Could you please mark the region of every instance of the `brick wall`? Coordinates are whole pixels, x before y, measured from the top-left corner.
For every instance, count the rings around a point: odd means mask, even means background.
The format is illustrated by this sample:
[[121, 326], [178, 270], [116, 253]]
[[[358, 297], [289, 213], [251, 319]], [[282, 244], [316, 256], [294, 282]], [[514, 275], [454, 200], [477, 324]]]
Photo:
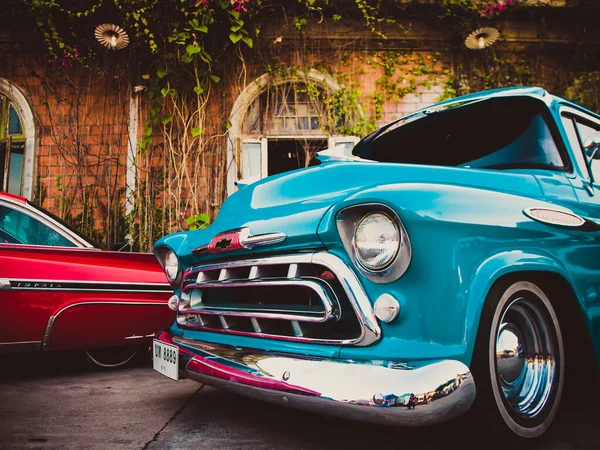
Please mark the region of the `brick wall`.
[[30, 57], [13, 54], [4, 58], [0, 76], [17, 86], [29, 101], [36, 121], [38, 139], [34, 196], [35, 202], [60, 216], [67, 218], [77, 218], [76, 223], [87, 232], [103, 238], [109, 243], [115, 236], [115, 228], [124, 198], [127, 146], [128, 86], [113, 76], [93, 72], [74, 67], [65, 67], [47, 62], [42, 58]]

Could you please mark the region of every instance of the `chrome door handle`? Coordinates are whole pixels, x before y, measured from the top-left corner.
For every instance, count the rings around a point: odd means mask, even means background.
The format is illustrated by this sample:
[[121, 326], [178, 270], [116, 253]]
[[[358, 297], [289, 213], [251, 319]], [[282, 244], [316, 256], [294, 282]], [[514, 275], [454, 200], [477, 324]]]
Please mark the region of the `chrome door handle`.
[[12, 288], [11, 284], [9, 280], [5, 278], [0, 278], [0, 290], [9, 290]]

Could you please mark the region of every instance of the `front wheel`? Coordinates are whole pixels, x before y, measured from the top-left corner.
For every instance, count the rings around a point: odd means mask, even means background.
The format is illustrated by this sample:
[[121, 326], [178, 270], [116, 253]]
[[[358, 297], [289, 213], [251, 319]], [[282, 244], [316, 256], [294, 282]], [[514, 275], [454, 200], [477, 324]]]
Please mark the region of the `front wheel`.
[[107, 368], [115, 368], [126, 365], [128, 363], [133, 359], [138, 352], [140, 346], [136, 345], [134, 346], [115, 347], [97, 348], [90, 348], [85, 350], [86, 357], [89, 362], [100, 367]]
[[501, 429], [509, 429], [519, 437], [530, 438], [540, 436], [548, 429], [557, 412], [563, 388], [564, 368], [564, 348], [557, 315], [547, 295], [536, 285], [528, 281], [519, 281], [509, 285], [497, 286], [489, 295], [482, 314], [472, 366], [474, 377], [478, 387], [478, 397], [476, 409], [484, 413]]

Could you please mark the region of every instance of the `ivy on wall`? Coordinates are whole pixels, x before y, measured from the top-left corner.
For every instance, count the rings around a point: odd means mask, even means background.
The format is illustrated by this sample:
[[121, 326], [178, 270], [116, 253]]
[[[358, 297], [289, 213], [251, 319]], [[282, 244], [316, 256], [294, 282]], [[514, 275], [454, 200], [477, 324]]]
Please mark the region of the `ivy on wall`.
[[[329, 75], [342, 86], [335, 92], [319, 89], [309, 80], [303, 80], [310, 95], [321, 100], [326, 110], [324, 127], [332, 133], [363, 136], [380, 125], [386, 103], [402, 103], [406, 97], [439, 85], [444, 98], [502, 86], [538, 84], [597, 110], [599, 103], [597, 63], [593, 57], [581, 57], [586, 48], [583, 36], [576, 54], [564, 47], [558, 54], [555, 47], [544, 45], [542, 41], [517, 50], [501, 40], [493, 47], [475, 52], [464, 47], [464, 35], [478, 27], [488, 25], [500, 28], [515, 17], [543, 30], [546, 8], [529, 9], [535, 1], [443, 0], [436, 2], [417, 2], [346, 0], [82, 0], [8, 0], [25, 6], [37, 28], [49, 62], [69, 74], [80, 66], [89, 71], [124, 80], [124, 85], [142, 87], [143, 130], [135, 162], [139, 175], [133, 213], [125, 220], [121, 201], [121, 220], [111, 212], [113, 224], [128, 224], [118, 235], [132, 234], [141, 249], [148, 249], [159, 235], [176, 230], [204, 226], [216, 213], [224, 198], [229, 123], [232, 101], [254, 78], [268, 71], [275, 78], [316, 69]], [[384, 51], [388, 30], [419, 33], [410, 19], [420, 18], [448, 32], [433, 51], [420, 52], [399, 42], [396, 48]], [[355, 52], [353, 37], [323, 45], [310, 45], [310, 31], [347, 25], [373, 34], [372, 48]], [[122, 51], [108, 52], [94, 40], [93, 30], [100, 23], [117, 23], [130, 34], [130, 45]], [[264, 38], [266, 26], [276, 18], [286, 28], [285, 50]], [[362, 81], [366, 71], [375, 73], [375, 91], [366, 91]]]

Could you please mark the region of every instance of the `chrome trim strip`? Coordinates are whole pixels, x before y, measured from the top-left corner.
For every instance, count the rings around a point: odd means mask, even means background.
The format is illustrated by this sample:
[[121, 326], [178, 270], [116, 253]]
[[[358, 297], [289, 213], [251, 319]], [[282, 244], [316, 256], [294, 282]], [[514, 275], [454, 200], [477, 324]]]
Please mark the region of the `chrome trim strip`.
[[[341, 345], [354, 344], [356, 339], [352, 340], [316, 338], [312, 337], [292, 336], [283, 335], [279, 334], [259, 333], [252, 331], [242, 331], [218, 328], [211, 328], [202, 324], [202, 328], [200, 328], [195, 325], [188, 325], [184, 320], [179, 320], [181, 316], [177, 316], [177, 323], [180, 325], [192, 327], [193, 331], [200, 331], [214, 333], [218, 333], [256, 338], [274, 339], [279, 341], [299, 343], [304, 343], [330, 345]], [[290, 327], [293, 331], [291, 320], [290, 322]], [[360, 346], [360, 343], [355, 345]]]
[[[339, 314], [337, 306], [332, 300], [324, 288], [317, 282], [310, 280], [293, 279], [289, 280], [285, 279], [279, 280], [265, 280], [258, 278], [250, 281], [234, 280], [227, 280], [219, 282], [203, 282], [186, 286], [183, 292], [187, 293], [192, 290], [197, 289], [214, 288], [218, 289], [235, 288], [274, 286], [272, 287], [289, 286], [297, 286], [304, 287], [313, 291], [318, 295], [323, 305], [324, 312], [317, 312], [319, 316], [315, 317], [316, 313], [311, 311], [292, 313], [286, 312], [274, 308], [271, 313], [267, 308], [263, 309], [253, 308], [251, 303], [242, 309], [235, 309], [219, 308], [218, 306], [204, 305], [200, 308], [178, 308], [181, 313], [188, 313], [251, 317], [256, 318], [272, 319], [295, 320], [307, 322], [316, 322], [321, 323], [330, 320], [339, 318]], [[295, 307], [300, 305], [289, 305]]]
[[105, 285], [112, 285], [135, 286], [149, 286], [156, 287], [165, 288], [165, 290], [171, 290], [167, 283], [134, 283], [130, 282], [108, 281], [100, 281], [78, 280], [48, 280], [40, 279], [36, 280], [32, 279], [13, 279], [13, 281], [21, 281], [43, 283], [73, 283], [82, 284]]
[[375, 315], [370, 301], [360, 282], [354, 272], [338, 257], [328, 252], [320, 252], [313, 254], [312, 263], [321, 264], [329, 268], [340, 282], [353, 308], [361, 326], [361, 336], [353, 342], [342, 342], [345, 344], [354, 344], [364, 346], [369, 345], [379, 340], [381, 336], [381, 329]]
[[287, 237], [286, 233], [280, 232], [274, 233], [268, 233], [256, 235], [251, 235], [242, 240], [241, 244], [245, 247], [250, 249], [255, 247], [260, 246], [278, 243], [284, 241]]
[[194, 266], [187, 270], [183, 279], [187, 279], [190, 274], [212, 270], [229, 269], [243, 267], [265, 265], [287, 265], [295, 263], [311, 263], [313, 253], [302, 253], [304, 254], [266, 257], [233, 261]]
[[[359, 322], [361, 331], [359, 337], [352, 339], [315, 339], [299, 337], [272, 336], [277, 339], [300, 342], [325, 343], [330, 344], [367, 346], [379, 340], [381, 336], [381, 330], [368, 297], [356, 275], [339, 257], [327, 252], [317, 252], [313, 253], [302, 253], [295, 255], [286, 255], [234, 261], [194, 266], [187, 270], [183, 279], [187, 279], [190, 275], [196, 274], [202, 271], [229, 269], [243, 267], [267, 265], [320, 264], [332, 271], [340, 283], [353, 308]], [[258, 337], [271, 337], [248, 332], [238, 332], [231, 330], [226, 330], [227, 333]], [[221, 331], [215, 329], [209, 331]]]
[[[537, 222], [569, 228], [579, 228], [586, 224], [586, 220], [571, 211], [550, 208], [544, 207], [530, 207], [523, 210], [523, 214], [529, 218]], [[562, 222], [551, 217], [542, 217], [536, 216], [535, 211], [542, 211], [550, 213], [555, 213], [560, 214], [571, 217], [577, 222], [575, 223]]]
[[[274, 244], [284, 241], [288, 236], [282, 232], [266, 233], [255, 235], [250, 235], [250, 229], [246, 227], [243, 228], [226, 230], [217, 234], [211, 239], [211, 243], [217, 238], [221, 236], [225, 236], [229, 234], [238, 233], [239, 235], [239, 244], [243, 247], [224, 251], [238, 251], [246, 249], [250, 249], [259, 246]], [[209, 252], [210, 243], [199, 246], [192, 250], [192, 254], [201, 254]]]
[[[190, 378], [205, 384], [257, 399], [291, 407], [366, 422], [408, 426], [420, 426], [440, 423], [462, 415], [471, 407], [476, 395], [475, 381], [466, 365], [456, 360], [424, 361], [409, 365], [399, 361], [359, 361], [317, 357], [304, 355], [276, 353], [247, 348], [234, 347], [178, 337], [165, 332], [156, 336], [160, 341], [179, 346], [180, 372], [182, 378]], [[415, 404], [409, 404], [411, 394], [414, 394]]]
[[[95, 281], [71, 280], [12, 279], [10, 281], [12, 289], [22, 291], [42, 290], [47, 291], [77, 291], [118, 292], [153, 293], [163, 293], [172, 291], [171, 287], [167, 284], [157, 283], [139, 283], [117, 282]], [[25, 284], [28, 286], [23, 286], [18, 284]]]
[[71, 308], [79, 306], [94, 305], [125, 305], [138, 306], [136, 305], [145, 306], [164, 306], [168, 308], [167, 302], [121, 302], [113, 301], [115, 302], [101, 301], [93, 301], [91, 302], [80, 302], [71, 304], [66, 306], [61, 309], [55, 314], [49, 317], [45, 331], [42, 343], [42, 349], [46, 349], [49, 343], [50, 338], [52, 329], [55, 321], [58, 316], [65, 311]]
[[42, 341], [24, 341], [22, 342], [0, 343], [0, 353], [24, 352], [27, 351], [41, 351]]
[[134, 335], [126, 337], [123, 339], [130, 340], [144, 339], [155, 336], [153, 335], [155, 334], [145, 335], [135, 335], [134, 333]]

